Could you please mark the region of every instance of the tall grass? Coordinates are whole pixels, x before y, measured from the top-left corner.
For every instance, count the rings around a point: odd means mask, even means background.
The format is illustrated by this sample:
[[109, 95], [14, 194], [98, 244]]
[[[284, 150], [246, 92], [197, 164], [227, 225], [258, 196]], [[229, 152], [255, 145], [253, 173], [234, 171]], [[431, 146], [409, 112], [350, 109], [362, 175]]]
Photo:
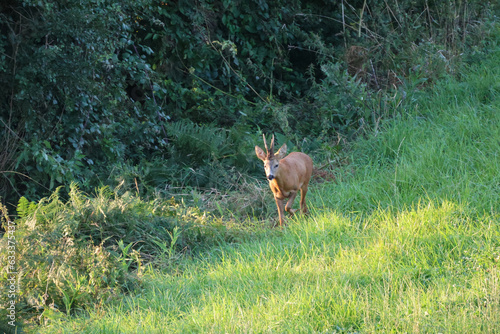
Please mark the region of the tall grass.
[[500, 55], [497, 51], [486, 63], [468, 69], [463, 82], [447, 81], [437, 85], [433, 96], [419, 98], [406, 114], [382, 125], [382, 131], [356, 143], [351, 152], [351, 164], [339, 172], [338, 182], [312, 185], [310, 194], [312, 214], [305, 218], [300, 216], [289, 220], [287, 229], [269, 232], [269, 237], [245, 241], [237, 245], [222, 243], [195, 258], [182, 261], [175, 272], [150, 269], [146, 271], [142, 290], [119, 301], [76, 316], [53, 319], [37, 330], [43, 333], [66, 332], [107, 333], [183, 333], [296, 332], [421, 333], [494, 333], [500, 331], [500, 155], [500, 88], [498, 84]]

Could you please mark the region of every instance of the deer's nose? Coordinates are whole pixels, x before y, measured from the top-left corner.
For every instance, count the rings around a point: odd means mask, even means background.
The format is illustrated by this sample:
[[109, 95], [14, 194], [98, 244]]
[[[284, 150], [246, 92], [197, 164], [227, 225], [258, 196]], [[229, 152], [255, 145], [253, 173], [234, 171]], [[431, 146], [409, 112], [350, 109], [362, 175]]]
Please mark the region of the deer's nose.
[[269, 176], [267, 177], [269, 181], [270, 181], [274, 179], [274, 175], [270, 174], [271, 175], [267, 175]]

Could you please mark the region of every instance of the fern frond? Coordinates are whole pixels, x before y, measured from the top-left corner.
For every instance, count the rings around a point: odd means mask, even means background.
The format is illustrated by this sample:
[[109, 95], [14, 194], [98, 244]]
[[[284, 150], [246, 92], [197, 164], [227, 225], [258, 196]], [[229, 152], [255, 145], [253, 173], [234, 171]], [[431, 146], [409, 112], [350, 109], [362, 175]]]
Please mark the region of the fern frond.
[[226, 130], [207, 125], [198, 125], [189, 121], [181, 121], [177, 122], [171, 123], [167, 126], [168, 133], [174, 142], [176, 151], [185, 155], [195, 155], [197, 160], [203, 160], [207, 158], [213, 158], [218, 159], [227, 154], [231, 145], [228, 134]]

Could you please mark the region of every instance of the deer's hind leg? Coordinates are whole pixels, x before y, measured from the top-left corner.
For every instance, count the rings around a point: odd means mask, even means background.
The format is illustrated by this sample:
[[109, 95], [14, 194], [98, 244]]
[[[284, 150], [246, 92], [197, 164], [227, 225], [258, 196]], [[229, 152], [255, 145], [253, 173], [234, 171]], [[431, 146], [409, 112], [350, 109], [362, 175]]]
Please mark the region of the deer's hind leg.
[[301, 189], [301, 190], [300, 209], [303, 214], [308, 214], [308, 210], [306, 204], [305, 198], [308, 190], [308, 184], [305, 184]]
[[298, 192], [295, 191], [291, 192], [285, 208], [286, 211], [290, 213], [290, 215], [292, 215], [297, 211], [293, 209], [292, 210], [293, 203], [295, 199], [296, 195], [297, 197], [297, 193]]

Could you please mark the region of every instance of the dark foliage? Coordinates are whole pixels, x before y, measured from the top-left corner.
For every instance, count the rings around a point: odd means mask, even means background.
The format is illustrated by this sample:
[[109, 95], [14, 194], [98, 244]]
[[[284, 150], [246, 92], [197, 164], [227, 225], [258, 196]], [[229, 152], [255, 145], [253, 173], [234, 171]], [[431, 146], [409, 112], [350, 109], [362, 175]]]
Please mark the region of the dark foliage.
[[[412, 87], [428, 85], [446, 73], [452, 73], [459, 54], [467, 49], [484, 47], [487, 40], [488, 18], [494, 18], [494, 5], [480, 1], [442, 3], [423, 1], [349, 1], [333, 2], [192, 0], [178, 1], [48, 1], [8, 0], [0, 5], [0, 145], [0, 196], [10, 204], [22, 196], [37, 200], [62, 184], [78, 181], [85, 190], [101, 184], [117, 185], [116, 171], [139, 167], [139, 173], [152, 182], [142, 186], [148, 191], [172, 186], [223, 187], [232, 167], [247, 173], [255, 170], [252, 148], [262, 131], [280, 134], [294, 145], [312, 150], [340, 135], [350, 138], [377, 124], [382, 116], [396, 112], [393, 107], [401, 107], [401, 101], [389, 100], [386, 90], [395, 88], [398, 97], [404, 97]], [[126, 183], [137, 188], [137, 177], [131, 175]], [[141, 167], [153, 165], [154, 176]]]

